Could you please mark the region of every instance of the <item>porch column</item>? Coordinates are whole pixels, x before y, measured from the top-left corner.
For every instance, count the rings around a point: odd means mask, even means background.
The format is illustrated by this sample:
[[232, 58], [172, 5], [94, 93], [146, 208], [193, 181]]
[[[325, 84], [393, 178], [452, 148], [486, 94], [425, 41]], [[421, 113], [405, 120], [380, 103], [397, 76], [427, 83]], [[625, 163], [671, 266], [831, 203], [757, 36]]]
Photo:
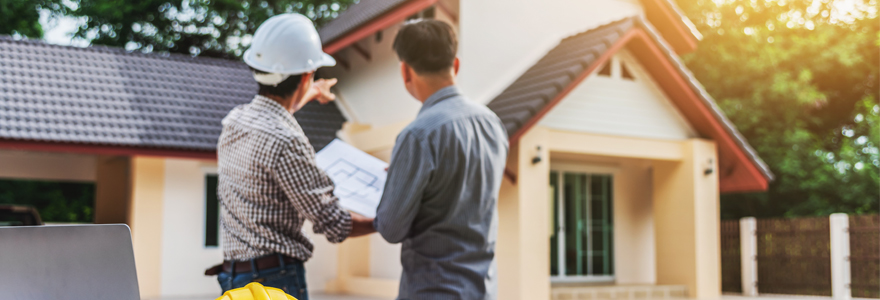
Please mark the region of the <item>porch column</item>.
[[697, 139], [691, 139], [682, 143], [683, 160], [676, 162], [658, 161], [654, 163], [653, 178], [653, 187], [657, 265], [657, 284], [686, 285], [690, 298], [713, 299], [720, 298], [720, 228], [718, 160], [715, 142]]
[[132, 234], [132, 240], [141, 299], [159, 298], [161, 291], [161, 254], [163, 218], [165, 168], [165, 159], [154, 157], [131, 157], [130, 181], [131, 201], [128, 219]]
[[98, 224], [119, 223], [129, 224], [128, 211], [130, 202], [129, 183], [129, 167], [130, 161], [128, 157], [122, 156], [98, 156], [96, 164], [96, 175], [95, 182], [96, 186], [95, 205], [95, 217], [94, 222]]
[[[503, 179], [498, 205], [499, 215], [499, 228], [496, 249], [496, 261], [498, 272], [498, 299], [548, 299], [550, 295], [549, 262], [550, 258], [549, 243], [551, 214], [549, 194], [549, 154], [547, 142], [547, 131], [541, 128], [534, 128], [524, 135], [519, 141], [518, 145], [512, 145], [507, 164], [508, 169], [516, 174], [516, 184], [512, 183], [508, 177]], [[533, 160], [538, 154], [542, 161], [533, 164]], [[536, 149], [541, 145], [541, 150]]]

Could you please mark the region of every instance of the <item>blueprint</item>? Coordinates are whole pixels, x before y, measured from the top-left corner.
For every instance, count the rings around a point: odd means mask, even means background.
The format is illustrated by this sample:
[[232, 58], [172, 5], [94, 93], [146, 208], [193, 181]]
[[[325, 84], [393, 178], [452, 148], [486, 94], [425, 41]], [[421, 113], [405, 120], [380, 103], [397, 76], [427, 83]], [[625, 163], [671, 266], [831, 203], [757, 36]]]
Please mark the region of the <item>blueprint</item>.
[[316, 154], [317, 165], [326, 172], [333, 182], [335, 186], [334, 194], [339, 198], [342, 207], [370, 218], [375, 217], [377, 208], [383, 191], [386, 179], [386, 169], [388, 164], [342, 141], [336, 139]]

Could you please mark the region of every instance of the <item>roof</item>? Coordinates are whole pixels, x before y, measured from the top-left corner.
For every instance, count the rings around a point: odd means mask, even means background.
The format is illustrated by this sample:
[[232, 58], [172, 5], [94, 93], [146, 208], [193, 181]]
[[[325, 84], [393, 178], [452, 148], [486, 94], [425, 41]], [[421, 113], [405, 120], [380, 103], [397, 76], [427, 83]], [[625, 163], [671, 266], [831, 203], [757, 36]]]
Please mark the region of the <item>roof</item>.
[[325, 52], [331, 55], [375, 33], [402, 22], [411, 16], [435, 4], [439, 0], [362, 0], [350, 6], [331, 21], [318, 30]]
[[[734, 145], [719, 150], [721, 156], [718, 160], [726, 160], [723, 164], [731, 164], [738, 154], [743, 154], [749, 165], [756, 168], [765, 181], [763, 186], [766, 190], [766, 180], [773, 180], [773, 174], [762, 160], [715, 103], [712, 98], [678, 58], [674, 51], [652, 27], [648, 22], [639, 17], [630, 17], [566, 38], [539, 60], [495, 98], [487, 104], [502, 120], [513, 142], [539, 120], [575, 86], [593, 72], [615, 52], [630, 43], [639, 32], [644, 32], [651, 41], [651, 47], [659, 47], [662, 57], [648, 59], [656, 61], [661, 60], [675, 70], [673, 74], [652, 74], [660, 82], [660, 76], [682, 78], [689, 94], [672, 94], [672, 89], [666, 89], [677, 106], [691, 122], [708, 122], [707, 129], [697, 130], [705, 137], [732, 141]], [[682, 98], [692, 95], [696, 102], [685, 102]], [[648, 65], [660, 63], [642, 61]], [[718, 131], [709, 127], [719, 125]], [[647, 44], [634, 48], [647, 48]], [[704, 110], [707, 114], [699, 115]], [[739, 191], [734, 188], [728, 191]], [[709, 120], [697, 120], [701, 118]]]
[[[239, 62], [210, 58], [195, 58], [184, 55], [168, 55], [132, 53], [120, 49], [96, 46], [85, 48], [51, 45], [39, 41], [21, 40], [0, 36], [0, 140], [31, 141], [203, 151], [214, 151], [221, 129], [221, 119], [235, 106], [250, 102], [258, 89], [247, 66]], [[294, 114], [314, 147], [320, 149], [332, 140], [345, 120], [336, 106], [311, 103]]]
[[390, 11], [409, 0], [362, 0], [357, 3], [350, 6], [345, 10], [339, 14], [336, 18], [320, 28], [318, 32], [323, 44], [327, 44], [341, 37], [347, 33]]

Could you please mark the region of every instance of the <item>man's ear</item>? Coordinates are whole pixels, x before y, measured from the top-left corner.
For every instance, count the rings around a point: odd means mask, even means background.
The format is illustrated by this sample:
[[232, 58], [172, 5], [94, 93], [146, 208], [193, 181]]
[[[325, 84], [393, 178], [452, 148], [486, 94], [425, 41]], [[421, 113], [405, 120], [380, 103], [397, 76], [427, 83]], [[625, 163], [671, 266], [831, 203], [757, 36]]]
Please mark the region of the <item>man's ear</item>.
[[460, 62], [458, 57], [455, 57], [454, 62], [453, 60], [453, 65], [454, 75], [458, 76], [457, 75], [459, 71]]
[[412, 70], [405, 62], [401, 61], [400, 63], [401, 73], [404, 83], [408, 83], [412, 81]]

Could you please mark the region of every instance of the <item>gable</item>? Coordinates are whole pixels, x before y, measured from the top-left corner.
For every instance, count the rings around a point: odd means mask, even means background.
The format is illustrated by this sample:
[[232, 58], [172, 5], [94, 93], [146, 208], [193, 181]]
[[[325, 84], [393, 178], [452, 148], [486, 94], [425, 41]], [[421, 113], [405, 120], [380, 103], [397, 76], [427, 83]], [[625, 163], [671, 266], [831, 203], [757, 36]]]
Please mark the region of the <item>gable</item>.
[[563, 39], [556, 47], [552, 49], [487, 105], [497, 114], [507, 129], [512, 145], [540, 121], [575, 89], [597, 72], [603, 72], [599, 67], [610, 61], [615, 54], [625, 49], [632, 54], [682, 115], [702, 138], [714, 140], [718, 147], [720, 189], [722, 193], [764, 191], [774, 176], [754, 150], [726, 117], [711, 97], [687, 69], [672, 49], [649, 23], [640, 16], [625, 19]]
[[653, 80], [625, 50], [621, 50], [606, 64], [576, 87], [538, 123], [550, 128], [570, 131], [657, 139], [680, 140], [697, 137], [697, 133], [687, 122]]

